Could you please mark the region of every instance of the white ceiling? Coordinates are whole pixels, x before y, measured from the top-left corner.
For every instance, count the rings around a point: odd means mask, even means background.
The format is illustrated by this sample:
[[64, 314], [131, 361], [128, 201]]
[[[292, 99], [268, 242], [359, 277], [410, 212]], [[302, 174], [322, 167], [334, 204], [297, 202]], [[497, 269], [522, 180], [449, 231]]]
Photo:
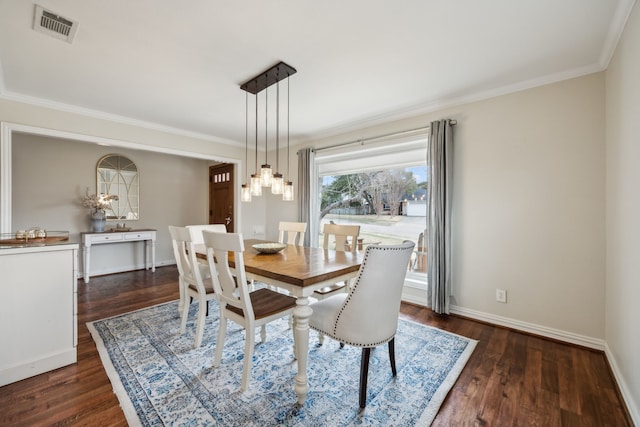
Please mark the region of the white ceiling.
[[70, 44], [33, 30], [34, 3], [26, 0], [0, 0], [0, 97], [187, 134], [245, 145], [245, 93], [238, 86], [281, 60], [298, 70], [291, 78], [291, 142], [333, 134], [466, 102], [605, 70], [635, 0], [235, 0], [39, 0], [37, 4], [79, 24], [75, 40]]

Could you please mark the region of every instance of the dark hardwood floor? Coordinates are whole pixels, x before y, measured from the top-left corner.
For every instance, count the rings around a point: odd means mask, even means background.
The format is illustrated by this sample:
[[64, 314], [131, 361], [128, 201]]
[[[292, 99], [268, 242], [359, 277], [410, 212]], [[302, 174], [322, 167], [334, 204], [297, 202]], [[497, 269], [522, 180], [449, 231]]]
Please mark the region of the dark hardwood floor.
[[[622, 402], [603, 353], [552, 341], [454, 316], [439, 316], [425, 308], [403, 303], [400, 316], [478, 340], [476, 349], [442, 406], [433, 426], [633, 426]], [[176, 267], [161, 267], [154, 273], [145, 270], [92, 278], [89, 285], [78, 281], [78, 363], [8, 385], [0, 388], [0, 426], [72, 425], [93, 426], [125, 426], [126, 421], [102, 365], [95, 345], [84, 323], [176, 299], [178, 299]]]

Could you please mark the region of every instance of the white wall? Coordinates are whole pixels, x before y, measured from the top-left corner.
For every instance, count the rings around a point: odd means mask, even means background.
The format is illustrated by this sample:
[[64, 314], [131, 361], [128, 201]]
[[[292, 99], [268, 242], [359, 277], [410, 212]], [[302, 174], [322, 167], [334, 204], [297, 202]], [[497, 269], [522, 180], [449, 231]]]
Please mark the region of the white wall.
[[636, 425], [640, 425], [640, 342], [638, 328], [640, 324], [640, 311], [638, 307], [640, 300], [640, 6], [636, 5], [627, 23], [625, 31], [619, 43], [606, 75], [607, 99], [606, 108], [607, 124], [607, 170], [606, 179], [607, 201], [606, 219], [607, 234], [606, 257], [606, 330], [607, 356], [618, 374], [617, 379]]
[[[425, 126], [432, 120], [449, 117], [458, 121], [455, 131], [453, 229], [453, 278], [454, 312], [518, 327], [549, 336], [568, 337], [582, 344], [603, 348], [604, 330], [605, 263], [604, 172], [604, 73], [583, 77], [449, 109], [411, 119], [311, 142], [316, 147]], [[495, 301], [495, 288], [507, 289], [508, 301], [505, 305]]]

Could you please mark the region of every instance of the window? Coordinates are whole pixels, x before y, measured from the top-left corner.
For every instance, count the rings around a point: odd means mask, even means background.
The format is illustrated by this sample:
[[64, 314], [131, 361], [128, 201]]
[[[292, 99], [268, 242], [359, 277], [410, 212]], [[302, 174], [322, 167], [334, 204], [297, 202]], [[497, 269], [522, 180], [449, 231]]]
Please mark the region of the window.
[[381, 138], [365, 143], [357, 143], [316, 150], [316, 169], [318, 173], [318, 205], [317, 226], [310, 229], [319, 231], [312, 238], [312, 244], [316, 245], [323, 240], [322, 229], [325, 223], [361, 225], [358, 248], [364, 250], [369, 243], [396, 244], [408, 239], [416, 243], [416, 249], [408, 268], [408, 278], [426, 283], [426, 257], [424, 235], [426, 224], [426, 131], [405, 132], [400, 136]]

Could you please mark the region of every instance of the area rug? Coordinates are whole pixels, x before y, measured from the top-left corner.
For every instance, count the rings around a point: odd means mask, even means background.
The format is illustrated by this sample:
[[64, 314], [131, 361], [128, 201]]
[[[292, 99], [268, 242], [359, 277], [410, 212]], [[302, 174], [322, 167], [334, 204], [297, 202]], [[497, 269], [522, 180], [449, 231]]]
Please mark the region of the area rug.
[[292, 353], [293, 337], [286, 318], [267, 325], [267, 342], [261, 343], [257, 333], [250, 387], [244, 394], [239, 391], [244, 347], [244, 331], [230, 321], [221, 366], [214, 369], [212, 365], [218, 326], [218, 308], [215, 301], [211, 301], [202, 347], [194, 349], [195, 318], [197, 313], [197, 303], [191, 304], [186, 333], [180, 334], [179, 327], [178, 302], [174, 301], [87, 324], [96, 343], [103, 363], [129, 424], [147, 426], [334, 426], [374, 425], [395, 426], [430, 425], [475, 347], [476, 341], [440, 330], [401, 319], [396, 337], [396, 355], [397, 377], [392, 376], [386, 345], [372, 351], [369, 370], [367, 407], [361, 412], [358, 402], [361, 349], [346, 346], [341, 349], [338, 343], [327, 338], [321, 347], [314, 331], [310, 333], [308, 372], [310, 390], [304, 405], [298, 405], [293, 387], [297, 366]]

